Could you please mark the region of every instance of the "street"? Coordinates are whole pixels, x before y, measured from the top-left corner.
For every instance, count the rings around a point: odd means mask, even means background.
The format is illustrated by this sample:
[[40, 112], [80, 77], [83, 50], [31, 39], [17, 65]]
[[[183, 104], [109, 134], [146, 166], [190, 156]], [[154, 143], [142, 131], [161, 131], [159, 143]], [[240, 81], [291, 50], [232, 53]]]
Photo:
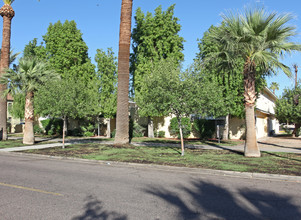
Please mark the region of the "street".
[[91, 161], [53, 158], [42, 156], [11, 153], [0, 153], [0, 220], [67, 219], [79, 220], [88, 219], [149, 220], [154, 219], [160, 220], [191, 219], [282, 219], [301, 219], [301, 181], [267, 178], [251, 178], [245, 175], [235, 175], [204, 171], [200, 169], [177, 168], [158, 166], [100, 162]]

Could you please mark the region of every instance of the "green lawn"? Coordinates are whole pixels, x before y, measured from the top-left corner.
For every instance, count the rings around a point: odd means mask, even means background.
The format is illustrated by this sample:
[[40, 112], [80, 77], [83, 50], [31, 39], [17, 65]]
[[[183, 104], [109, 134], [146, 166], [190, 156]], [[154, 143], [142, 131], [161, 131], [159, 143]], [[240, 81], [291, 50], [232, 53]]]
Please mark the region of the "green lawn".
[[272, 153], [262, 152], [262, 158], [245, 158], [241, 152], [234, 152], [226, 150], [213, 150], [191, 149], [186, 149], [184, 158], [181, 155], [180, 149], [175, 147], [138, 147], [130, 145], [123, 147], [111, 145], [91, 144], [77, 144], [79, 145], [68, 146], [64, 149], [59, 148], [55, 148], [40, 150], [32, 150], [27, 152], [33, 153], [60, 156], [73, 157], [96, 160], [113, 161], [128, 162], [177, 166], [191, 167], [224, 170], [228, 170], [246, 172], [252, 172], [267, 173], [289, 175], [296, 175], [301, 176], [301, 155], [285, 153]]
[[20, 140], [10, 140], [2, 141], [1, 139], [0, 144], [0, 149], [3, 148], [9, 148], [23, 146], [25, 145], [22, 143], [22, 139], [18, 139]]

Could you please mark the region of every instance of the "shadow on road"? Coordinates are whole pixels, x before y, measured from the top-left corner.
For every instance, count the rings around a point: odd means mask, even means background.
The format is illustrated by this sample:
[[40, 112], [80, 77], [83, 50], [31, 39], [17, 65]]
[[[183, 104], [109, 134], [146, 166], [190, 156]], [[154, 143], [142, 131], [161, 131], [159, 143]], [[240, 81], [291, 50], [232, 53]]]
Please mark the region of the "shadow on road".
[[102, 207], [102, 202], [100, 201], [96, 198], [92, 196], [88, 196], [86, 199], [84, 209], [85, 210], [83, 214], [79, 216], [72, 218], [72, 220], [89, 220], [93, 219], [104, 220], [126, 220], [128, 219], [126, 215], [122, 215], [118, 213], [117, 212], [104, 210], [103, 205]]
[[[299, 207], [292, 203], [292, 198], [285, 196], [281, 196], [269, 191], [259, 191], [247, 189], [241, 189], [237, 192], [231, 192], [220, 186], [203, 182], [193, 182], [193, 187], [189, 188], [185, 187], [181, 187], [177, 188], [176, 192], [165, 189], [152, 188], [144, 190], [145, 192], [155, 196], [168, 203], [178, 210], [177, 219], [195, 220], [200, 219], [242, 219], [246, 220], [263, 219], [287, 219], [294, 220], [301, 219], [301, 211]], [[183, 195], [187, 195], [185, 199]]]

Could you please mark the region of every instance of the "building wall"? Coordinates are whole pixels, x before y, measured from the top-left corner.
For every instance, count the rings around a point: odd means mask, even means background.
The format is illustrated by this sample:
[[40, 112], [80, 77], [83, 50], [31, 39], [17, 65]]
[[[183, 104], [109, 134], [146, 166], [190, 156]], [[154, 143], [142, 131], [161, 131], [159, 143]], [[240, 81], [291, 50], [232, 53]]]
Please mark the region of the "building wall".
[[244, 139], [245, 137], [245, 121], [244, 119], [234, 118], [230, 118], [229, 123], [229, 135], [230, 139]]
[[13, 102], [12, 100], [7, 100], [7, 113], [8, 129], [8, 133], [19, 133], [23, 132], [24, 122], [23, 124], [24, 120], [23, 119], [15, 118], [10, 114], [9, 109], [12, 106]]

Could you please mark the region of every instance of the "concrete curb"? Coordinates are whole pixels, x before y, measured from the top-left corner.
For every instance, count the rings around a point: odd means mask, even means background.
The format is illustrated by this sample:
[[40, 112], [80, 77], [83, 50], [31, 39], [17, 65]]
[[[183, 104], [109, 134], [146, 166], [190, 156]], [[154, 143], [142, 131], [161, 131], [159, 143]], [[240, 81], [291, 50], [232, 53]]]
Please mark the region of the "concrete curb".
[[135, 168], [136, 169], [153, 169], [160, 170], [166, 172], [182, 172], [190, 174], [193, 173], [201, 175], [202, 174], [217, 176], [250, 179], [255, 179], [273, 181], [283, 181], [290, 182], [301, 183], [301, 176], [293, 176], [274, 174], [257, 173], [243, 172], [231, 171], [219, 170], [196, 168], [180, 167], [163, 165], [149, 164], [144, 164], [124, 162], [109, 161], [95, 160], [76, 158], [69, 157], [53, 156], [36, 154], [32, 154], [19, 152], [0, 152], [1, 156], [6, 154], [9, 155], [26, 157], [33, 158], [40, 158], [57, 160], [61, 160], [73, 162], [79, 162], [91, 164], [108, 165], [106, 166], [122, 167], [126, 166]]

